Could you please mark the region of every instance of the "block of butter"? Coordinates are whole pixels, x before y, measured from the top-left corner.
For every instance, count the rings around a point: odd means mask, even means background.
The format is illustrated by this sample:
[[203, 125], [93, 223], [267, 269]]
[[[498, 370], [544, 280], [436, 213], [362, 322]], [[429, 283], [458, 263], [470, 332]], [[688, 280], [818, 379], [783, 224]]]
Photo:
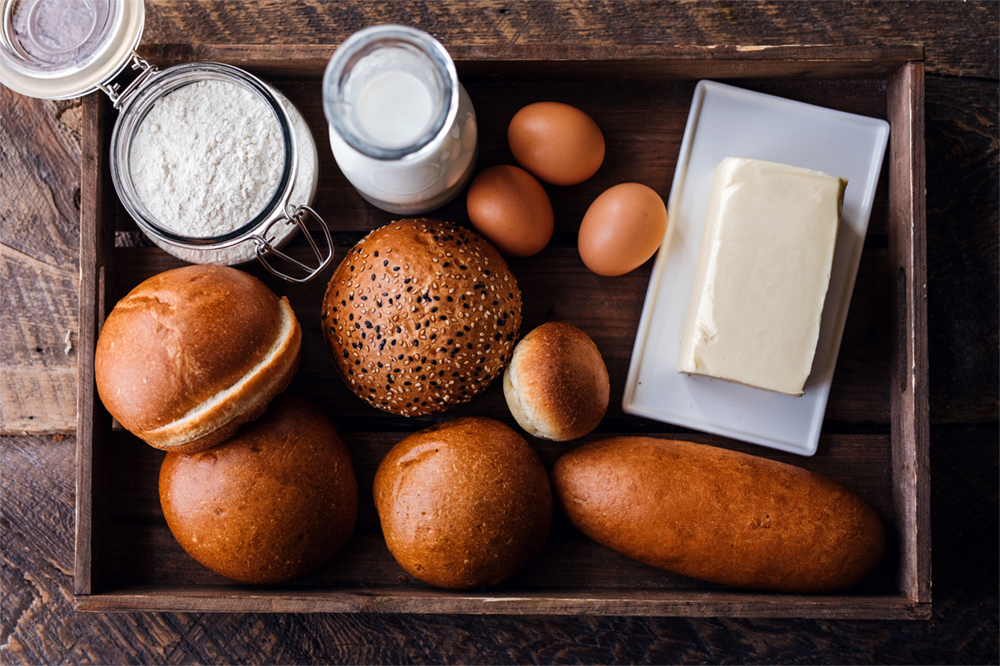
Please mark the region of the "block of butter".
[[846, 181], [820, 172], [761, 160], [728, 157], [715, 170], [697, 268], [683, 332], [677, 368], [679, 372], [700, 374], [791, 395], [801, 395], [812, 365], [819, 334], [822, 313], [830, 276]]

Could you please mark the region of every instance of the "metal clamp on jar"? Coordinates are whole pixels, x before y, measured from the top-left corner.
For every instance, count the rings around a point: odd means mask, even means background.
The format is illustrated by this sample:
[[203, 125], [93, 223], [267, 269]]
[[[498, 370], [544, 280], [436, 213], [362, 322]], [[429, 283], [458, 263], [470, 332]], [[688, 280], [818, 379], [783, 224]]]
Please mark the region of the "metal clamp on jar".
[[[22, 94], [49, 99], [69, 99], [102, 89], [120, 112], [112, 134], [110, 160], [112, 179], [122, 203], [144, 233], [165, 250], [190, 262], [232, 264], [257, 258], [271, 273], [293, 282], [308, 282], [332, 262], [333, 254], [332, 237], [326, 224], [310, 206], [318, 177], [315, 144], [300, 114], [278, 91], [248, 72], [220, 63], [185, 63], [160, 71], [133, 52], [142, 35], [144, 20], [143, 0], [2, 0], [2, 33], [0, 37], [0, 83]], [[254, 209], [223, 217], [217, 225], [186, 234], [189, 228], [166, 222], [149, 199], [144, 199], [137, 184], [134, 150], [137, 137], [153, 110], [170, 95], [191, 85], [218, 85], [250, 103], [273, 132], [273, 173], [266, 174], [269, 187], [262, 193], [252, 191]], [[302, 231], [315, 257], [315, 263], [300, 261], [281, 249], [297, 231]], [[128, 65], [141, 72], [124, 90], [112, 82]], [[306, 226], [311, 216], [319, 227], [325, 248]], [[213, 206], [213, 191], [207, 190], [195, 205]], [[271, 263], [275, 257], [291, 264], [291, 271], [281, 271]], [[193, 136], [192, 142], [214, 141], [214, 137]], [[248, 161], [246, 168], [259, 173], [261, 166]], [[238, 201], [238, 189], [229, 198]]]

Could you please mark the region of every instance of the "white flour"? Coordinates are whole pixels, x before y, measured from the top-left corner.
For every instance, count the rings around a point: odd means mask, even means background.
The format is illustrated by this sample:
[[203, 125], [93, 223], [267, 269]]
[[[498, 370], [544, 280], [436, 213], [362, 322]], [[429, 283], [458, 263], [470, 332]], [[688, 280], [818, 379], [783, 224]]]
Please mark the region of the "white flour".
[[[279, 126], [269, 108], [254, 94], [234, 84], [218, 81], [204, 81], [180, 88], [159, 100], [143, 121], [131, 146], [132, 176], [140, 200], [165, 227], [183, 236], [208, 237], [228, 233], [249, 221], [270, 201], [279, 181], [283, 164], [284, 148]], [[298, 172], [289, 203], [296, 205], [311, 203], [318, 179], [316, 146], [303, 117], [283, 95], [272, 89], [290, 116], [298, 147]], [[249, 261], [255, 257], [254, 242], [245, 242], [233, 247], [210, 251], [181, 249], [153, 238], [154, 242], [168, 252], [189, 262], [230, 265]], [[288, 240], [297, 228], [279, 223], [272, 230], [277, 246]]]
[[283, 162], [283, 143], [278, 124], [265, 104], [251, 92], [231, 83], [209, 80], [184, 86], [159, 100], [144, 119], [131, 146], [132, 176], [140, 199], [154, 217], [169, 229], [185, 236], [205, 237], [223, 234], [244, 224], [265, 206], [277, 186]]

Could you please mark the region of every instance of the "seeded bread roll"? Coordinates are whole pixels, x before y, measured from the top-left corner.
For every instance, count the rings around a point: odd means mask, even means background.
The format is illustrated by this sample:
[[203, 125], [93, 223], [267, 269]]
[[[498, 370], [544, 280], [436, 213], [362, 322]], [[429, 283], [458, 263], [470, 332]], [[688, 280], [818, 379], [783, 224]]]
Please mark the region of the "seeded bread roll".
[[242, 424], [259, 417], [271, 400], [288, 386], [298, 366], [302, 331], [286, 298], [279, 299], [257, 278], [235, 269], [215, 266], [190, 266], [164, 272], [143, 282], [117, 303], [105, 322], [95, 350], [95, 381], [102, 403], [121, 425], [157, 449], [193, 453], [213, 446], [232, 436]]
[[355, 527], [359, 497], [358, 488], [348, 451], [328, 418], [315, 405], [291, 396], [280, 396], [270, 405], [266, 413], [220, 446], [192, 455], [168, 453], [161, 466], [159, 486], [161, 504], [167, 524], [180, 545], [197, 561], [219, 574], [243, 583], [268, 584], [287, 582], [325, 564], [343, 549]]
[[497, 584], [526, 566], [543, 548], [552, 522], [552, 500], [548, 476], [537, 454], [517, 432], [498, 421], [486, 418], [461, 418], [411, 434], [396, 445], [381, 462], [374, 479], [373, 494], [387, 546], [400, 565], [414, 577], [431, 585], [451, 589], [467, 589]]
[[585, 444], [563, 455], [553, 467], [552, 480], [556, 497], [572, 524], [595, 541], [642, 562], [688, 576], [735, 587], [777, 592], [819, 593], [851, 588], [873, 571], [883, 557], [885, 543], [884, 527], [875, 511], [851, 491], [830, 479], [794, 466], [725, 449], [687, 442], [640, 437], [618, 437]]
[[413, 416], [439, 412], [466, 401], [487, 388], [509, 360], [521, 322], [521, 295], [514, 277], [497, 251], [476, 233], [450, 223], [424, 219], [408, 219], [391, 223], [370, 233], [347, 253], [327, 286], [320, 321], [328, 349], [341, 378], [360, 397], [373, 406], [396, 415]]
[[535, 328], [518, 343], [504, 374], [504, 391], [508, 407], [520, 426], [533, 436], [556, 441], [564, 441], [581, 437], [596, 428], [606, 412], [610, 390], [608, 373], [599, 350], [592, 340], [578, 328], [567, 323], [551, 322]]

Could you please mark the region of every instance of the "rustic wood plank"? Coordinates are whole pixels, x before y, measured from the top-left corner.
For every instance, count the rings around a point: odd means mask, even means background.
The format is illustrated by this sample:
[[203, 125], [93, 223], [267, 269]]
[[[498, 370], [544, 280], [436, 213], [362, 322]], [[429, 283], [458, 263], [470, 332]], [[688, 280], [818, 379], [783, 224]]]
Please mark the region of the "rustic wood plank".
[[0, 348], [0, 433], [69, 431], [73, 426], [64, 418], [75, 412], [75, 367], [77, 355], [77, 261], [79, 201], [80, 125], [82, 118], [79, 101], [53, 102], [24, 98], [0, 86], [0, 105], [3, 121], [0, 125], [0, 171], [3, 175], [3, 194], [0, 198], [0, 277], [4, 286], [0, 299], [0, 336], [5, 342]]
[[925, 81], [927, 184], [928, 332], [930, 362], [931, 416], [933, 423], [997, 422], [1000, 405], [1000, 232], [1000, 107], [997, 81], [931, 78]]
[[337, 44], [361, 27], [381, 23], [414, 24], [452, 45], [513, 44], [574, 44], [583, 47], [604, 47], [624, 43], [639, 45], [700, 46], [711, 44], [785, 46], [791, 44], [924, 44], [929, 72], [960, 76], [998, 78], [998, 7], [992, 2], [898, 4], [891, 2], [789, 3], [778, 0], [754, 3], [699, 2], [695, 3], [609, 4], [596, 11], [586, 0], [515, 3], [491, 0], [451, 5], [415, 0], [382, 4], [332, 4], [314, 0], [290, 6], [281, 0], [265, 0], [245, 4], [238, 13], [213, 0], [152, 0], [146, 3], [147, 33], [162, 43]]
[[898, 280], [891, 310], [898, 314], [893, 319], [890, 392], [892, 408], [893, 465], [895, 512], [904, 561], [900, 571], [900, 588], [906, 596], [916, 601], [930, 601], [931, 573], [930, 536], [929, 402], [927, 328], [927, 271], [925, 210], [924, 99], [923, 63], [911, 63], [904, 67], [889, 80], [889, 114], [892, 127], [889, 155], [890, 199], [889, 276]]
[[[71, 604], [73, 485], [66, 463], [73, 459], [74, 439], [3, 437], [0, 515], [4, 532], [0, 648], [3, 663], [170, 663], [257, 661], [296, 663], [324, 658], [344, 662], [675, 662], [942, 663], [996, 663], [997, 649], [997, 430], [936, 427], [932, 432], [935, 598], [933, 619], [927, 622], [741, 620], [563, 617], [265, 615], [168, 613], [74, 614]], [[926, 44], [927, 71], [982, 78], [927, 77], [928, 233], [932, 392], [934, 422], [997, 423], [997, 131], [998, 5], [994, 2], [942, 3], [684, 3], [669, 5], [601, 5], [601, 16], [581, 3], [475, 3], [466, 7], [416, 2], [372, 5], [269, 2], [265, 17], [257, 3], [221, 3], [211, 0], [148, 0], [147, 40], [163, 42], [336, 41], [380, 17], [413, 22], [469, 41], [572, 39], [580, 44], [656, 42], [771, 44], [826, 42], [858, 43], [910, 41]], [[39, 165], [50, 159], [34, 146], [33, 133], [6, 137], [8, 98], [3, 98], [0, 155], [3, 184], [10, 182], [7, 159], [24, 144]], [[53, 403], [25, 412], [49, 420], [47, 428], [72, 430], [76, 415]], [[63, 349], [44, 310], [15, 315], [40, 322], [42, 348]], [[60, 123], [59, 105], [43, 103], [32, 113], [38, 125]], [[3, 242], [10, 240], [6, 188], [0, 202]], [[58, 232], [75, 239], [78, 223], [55, 216]], [[56, 179], [71, 193], [79, 183], [72, 175]], [[16, 246], [32, 257], [37, 243]]]

